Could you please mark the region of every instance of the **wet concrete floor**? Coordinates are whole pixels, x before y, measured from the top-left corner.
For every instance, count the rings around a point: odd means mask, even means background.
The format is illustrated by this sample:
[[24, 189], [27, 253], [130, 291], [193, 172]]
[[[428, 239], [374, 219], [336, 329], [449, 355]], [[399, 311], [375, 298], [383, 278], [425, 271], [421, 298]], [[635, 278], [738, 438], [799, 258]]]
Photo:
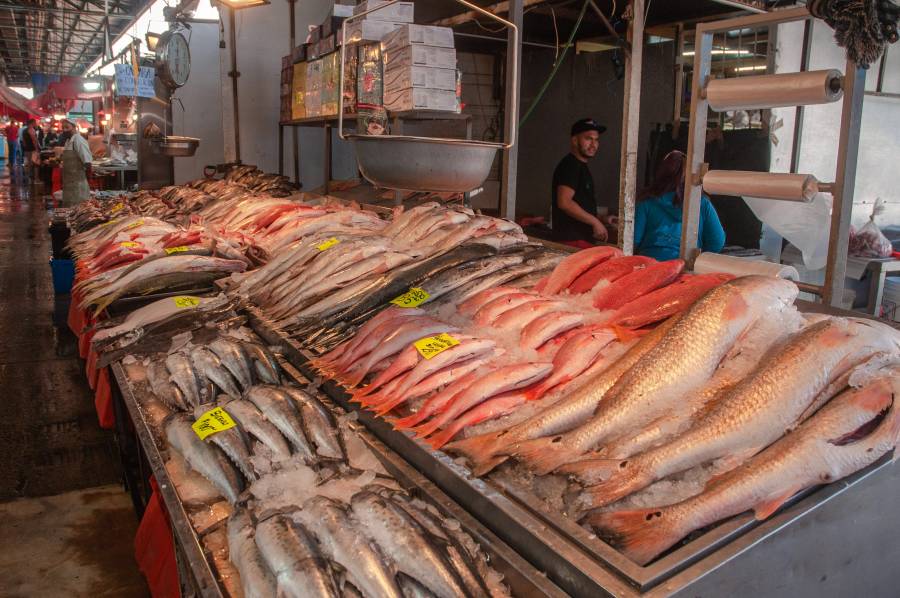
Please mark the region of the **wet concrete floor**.
[[[4, 161], [0, 161], [0, 362], [0, 501], [33, 497], [52, 497], [44, 499], [17, 500], [0, 505], [0, 595], [141, 596], [144, 589], [135, 590], [134, 576], [141, 579], [134, 563], [132, 545], [137, 522], [128, 496], [121, 488], [119, 462], [112, 433], [99, 428], [92, 393], [86, 382], [74, 335], [65, 326], [68, 296], [54, 296], [50, 266], [49, 205], [41, 187], [24, 185], [18, 172], [12, 178]], [[65, 592], [50, 573], [58, 560], [63, 570], [74, 571], [81, 584]], [[90, 552], [99, 554], [82, 576], [77, 573], [81, 557]], [[98, 592], [92, 584], [106, 574], [112, 593]], [[96, 491], [107, 497], [97, 505], [81, 504]], [[44, 534], [48, 520], [61, 526], [60, 534]], [[9, 595], [11, 578], [28, 591]], [[101, 536], [104, 532], [89, 527], [115, 527], [115, 537]], [[103, 487], [83, 493], [69, 491]], [[9, 528], [9, 518], [16, 523], [16, 529]], [[65, 555], [80, 554], [74, 561]], [[123, 573], [129, 581], [117, 580]], [[27, 516], [39, 511], [40, 517]], [[17, 510], [27, 514], [19, 518]]]

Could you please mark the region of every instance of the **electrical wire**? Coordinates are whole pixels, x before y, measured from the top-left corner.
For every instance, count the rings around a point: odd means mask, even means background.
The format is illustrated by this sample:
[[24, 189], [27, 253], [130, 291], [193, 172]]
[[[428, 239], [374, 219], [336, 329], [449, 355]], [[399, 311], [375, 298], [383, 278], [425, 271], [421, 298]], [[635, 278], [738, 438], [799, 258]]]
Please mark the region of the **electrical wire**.
[[560, 56], [556, 61], [550, 74], [541, 87], [538, 94], [518, 123], [520, 127], [527, 121], [539, 103], [552, 82], [554, 78], [565, 58], [584, 17], [589, 4], [590, 0], [585, 0], [574, 26]]
[[555, 37], [555, 53], [554, 64], [559, 58], [559, 34], [556, 16], [555, 11], [551, 5], [550, 7], [553, 24]]

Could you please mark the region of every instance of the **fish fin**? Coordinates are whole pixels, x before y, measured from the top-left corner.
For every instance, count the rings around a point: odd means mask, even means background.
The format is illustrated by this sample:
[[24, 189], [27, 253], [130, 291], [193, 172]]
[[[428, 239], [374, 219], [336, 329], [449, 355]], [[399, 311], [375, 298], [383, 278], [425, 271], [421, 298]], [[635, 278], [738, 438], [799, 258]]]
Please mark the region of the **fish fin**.
[[442, 423], [439, 418], [435, 418], [430, 421], [418, 427], [413, 429], [417, 438], [423, 438], [428, 436], [436, 432]]
[[446, 447], [445, 451], [463, 455], [476, 467], [473, 469], [477, 470], [484, 464], [495, 458], [498, 449], [500, 444], [500, 440], [504, 435], [506, 431], [502, 431], [478, 435], [449, 443]]
[[745, 449], [733, 454], [722, 457], [714, 462], [714, 474], [713, 478], [719, 477], [730, 471], [735, 469], [765, 448], [765, 446], [753, 447]]
[[374, 408], [373, 410], [377, 415], [382, 416], [389, 412], [406, 400], [405, 394], [399, 394], [388, 401], [369, 405]]
[[419, 424], [427, 418], [427, 415], [421, 410], [406, 417], [392, 420], [391, 422], [395, 429], [410, 429]]
[[451, 426], [434, 435], [426, 441], [431, 447], [432, 449], [437, 450], [441, 449], [454, 437], [461, 431], [455, 426]]
[[645, 473], [633, 460], [617, 460], [614, 465], [607, 463], [602, 463], [603, 470], [600, 474], [609, 476], [603, 481], [586, 487], [581, 502], [585, 507], [596, 508], [608, 505], [642, 489], [654, 481], [654, 477]]
[[755, 517], [758, 521], [762, 521], [768, 518], [773, 514], [788, 500], [798, 492], [802, 488], [792, 487], [784, 492], [770, 497], [754, 506], [753, 509]]
[[641, 335], [630, 329], [613, 323], [610, 328], [616, 336], [619, 341], [625, 343], [632, 341], [640, 337]]
[[660, 554], [678, 542], [685, 535], [667, 520], [667, 509], [664, 507], [634, 510], [609, 512], [593, 512], [582, 520], [591, 526], [600, 538], [615, 548], [623, 552], [631, 559], [640, 565], [646, 565]]
[[513, 451], [514, 456], [535, 472], [541, 475], [549, 474], [558, 468], [566, 464], [577, 460], [581, 457], [581, 453], [567, 448], [559, 444], [560, 436], [538, 438], [523, 442]]
[[563, 465], [555, 470], [559, 473], [568, 475], [585, 485], [595, 485], [608, 479], [614, 474], [622, 460], [618, 459], [588, 458], [583, 459]]

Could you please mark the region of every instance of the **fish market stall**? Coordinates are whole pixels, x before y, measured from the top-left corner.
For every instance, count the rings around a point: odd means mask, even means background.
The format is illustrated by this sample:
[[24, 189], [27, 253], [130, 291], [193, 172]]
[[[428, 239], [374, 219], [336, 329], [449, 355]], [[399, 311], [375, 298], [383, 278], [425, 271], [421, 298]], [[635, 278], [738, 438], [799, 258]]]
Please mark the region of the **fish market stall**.
[[[290, 393], [307, 392], [342, 422], [350, 416], [558, 587], [571, 595], [694, 595], [728, 586], [736, 596], [785, 592], [777, 575], [759, 576], [760, 567], [792, 575], [792, 591], [843, 588], [850, 578], [877, 593], [889, 580], [894, 520], [887, 511], [898, 479], [890, 460], [900, 428], [893, 398], [899, 380], [900, 334], [885, 323], [806, 309], [793, 282], [774, 277], [686, 273], [683, 260], [657, 261], [601, 246], [571, 254], [531, 241], [514, 223], [436, 202], [386, 211], [310, 195], [273, 197], [228, 180], [198, 182], [126, 198], [115, 214], [104, 204], [83, 212], [81, 232], [69, 241], [80, 261], [79, 306], [97, 313], [129, 296], [213, 283], [222, 292], [214, 297], [165, 297], [93, 328], [99, 366], [131, 356], [156, 364], [157, 397], [168, 396], [171, 410], [190, 413], [169, 418], [163, 428], [168, 445], [187, 453], [197, 443], [189, 428], [213, 403], [227, 411], [251, 403], [260, 413], [289, 401], [306, 405]], [[313, 439], [329, 436], [292, 428], [281, 410], [267, 418], [308, 462], [259, 471], [257, 454], [221, 475], [219, 492], [234, 499], [253, 494], [255, 517], [280, 508], [259, 481], [287, 475], [289, 487], [325, 486], [347, 474], [337, 454], [323, 455]], [[264, 346], [274, 346], [303, 376], [300, 387], [271, 391], [274, 378]], [[226, 346], [251, 344], [249, 375]], [[234, 546], [250, 546], [251, 524], [233, 523]], [[322, 520], [341, 514], [320, 501], [309, 504]], [[291, 520], [315, 535], [315, 522], [300, 513]]]

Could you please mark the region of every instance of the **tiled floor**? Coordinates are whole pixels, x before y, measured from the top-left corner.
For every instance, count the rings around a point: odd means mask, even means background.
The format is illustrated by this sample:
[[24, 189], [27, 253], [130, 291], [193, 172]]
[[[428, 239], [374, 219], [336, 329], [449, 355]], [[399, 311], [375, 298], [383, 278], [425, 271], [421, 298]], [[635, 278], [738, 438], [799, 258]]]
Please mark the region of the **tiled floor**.
[[[49, 259], [51, 251], [48, 210], [41, 187], [29, 188], [17, 176], [11, 177], [5, 162], [0, 161], [0, 360], [0, 500], [27, 498], [0, 505], [0, 577], [3, 595], [140, 596], [144, 593], [133, 559], [132, 545], [136, 521], [128, 498], [118, 485], [120, 474], [112, 432], [100, 430], [74, 338], [65, 325], [67, 298], [54, 296]], [[49, 572], [51, 559], [59, 570], [79, 569], [80, 555], [95, 552], [91, 571], [76, 577], [83, 582], [79, 587], [67, 586], [65, 592]], [[111, 593], [98, 592], [94, 582], [109, 574]], [[118, 531], [112, 539], [101, 530], [89, 530], [90, 525], [114, 525]], [[22, 593], [8, 593], [11, 578], [22, 584]], [[58, 522], [59, 534], [45, 534], [47, 522]], [[98, 492], [105, 498], [94, 505], [83, 503]], [[45, 563], [22, 556], [44, 553]], [[118, 583], [123, 571], [132, 581]], [[7, 516], [16, 522], [16, 529], [9, 528]], [[69, 492], [83, 489], [94, 489], [87, 492]], [[40, 512], [38, 519], [27, 514]]]

